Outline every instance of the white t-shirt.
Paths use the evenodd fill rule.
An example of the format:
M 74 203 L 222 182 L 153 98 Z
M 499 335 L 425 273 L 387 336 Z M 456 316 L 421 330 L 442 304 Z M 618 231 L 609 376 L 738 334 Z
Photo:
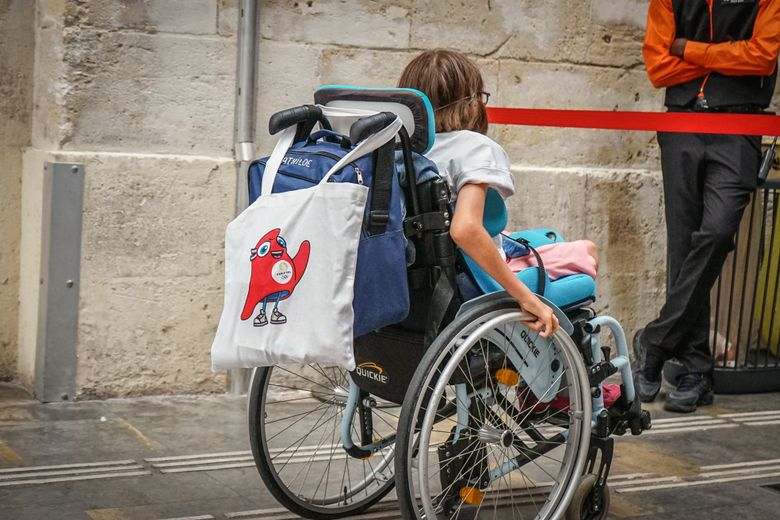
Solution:
M 505 199 L 514 194 L 514 181 L 510 169 L 510 161 L 504 149 L 494 141 L 483 134 L 467 130 L 436 133 L 434 145 L 426 155 L 430 159 L 435 162 L 441 176 L 447 180 L 451 191 L 453 202 L 457 199 L 458 192 L 465 184 L 486 184 L 495 190 Z M 502 257 L 506 258 L 501 243 L 501 234 L 493 238 Z
M 434 144 L 430 151 L 426 154 L 428 158 L 435 162 L 441 175 L 448 181 L 454 201 L 460 189 L 466 184 L 485 184 L 494 189 L 505 199 L 514 193 L 514 183 L 510 168 L 510 162 L 508 156 L 502 147 L 485 135 L 467 130 L 460 130 L 452 132 L 437 133 Z

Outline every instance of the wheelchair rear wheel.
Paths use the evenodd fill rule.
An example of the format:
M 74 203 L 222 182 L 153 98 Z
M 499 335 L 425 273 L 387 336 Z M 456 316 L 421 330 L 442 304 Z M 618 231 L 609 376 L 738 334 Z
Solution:
M 416 371 L 403 405 L 397 442 L 396 465 L 397 490 L 405 518 L 535 518 L 539 520 L 560 518 L 576 490 L 588 450 L 591 415 L 589 384 L 583 361 L 571 338 L 561 329 L 547 341 L 518 321 L 527 317 L 511 299 L 485 301 L 459 315 L 437 338 Z
M 347 454 L 342 445 L 342 421 L 349 390 L 348 372 L 338 368 L 309 365 L 305 366 L 276 366 L 255 369 L 250 387 L 248 411 L 251 447 L 257 468 L 268 489 L 283 506 L 302 517 L 331 519 L 360 513 L 378 501 L 392 489 L 394 445 L 386 446 L 369 458 L 359 459 Z M 397 428 L 398 405 L 370 398 L 372 406 L 366 413 L 372 416 L 371 440 L 392 436 Z M 355 412 L 349 427 L 355 442 L 360 445 L 361 417 Z

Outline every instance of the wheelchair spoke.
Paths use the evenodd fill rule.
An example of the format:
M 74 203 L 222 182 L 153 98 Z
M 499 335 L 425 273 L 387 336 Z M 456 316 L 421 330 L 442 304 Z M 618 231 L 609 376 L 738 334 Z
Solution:
M 335 451 L 335 433 L 338 427 L 339 420 L 334 420 L 334 427 L 331 431 L 331 446 L 330 457 L 326 464 L 326 468 L 319 480 L 316 488 L 313 494 L 315 498 L 322 484 L 324 480 L 325 485 L 324 490 L 323 497 L 327 497 L 327 487 L 329 479 L 332 459 Z
M 528 412 L 526 412 L 519 422 L 519 424 L 522 424 L 530 415 L 534 408 L 530 408 Z M 550 390 L 554 386 L 550 386 L 545 392 L 542 396 L 538 397 L 540 401 L 546 397 Z M 559 382 L 562 377 L 564 373 L 564 371 L 562 371 L 561 375 L 559 375 L 554 383 Z
M 302 420 L 307 416 L 311 414 L 311 411 L 305 411 L 299 413 L 288 416 L 271 421 L 265 422 L 266 425 L 288 420 L 297 417 L 301 418 L 297 420 L 293 423 L 293 425 Z M 318 406 L 318 410 L 321 407 L 328 407 L 328 403 L 323 403 Z
M 335 388 L 337 384 L 325 371 L 319 364 L 311 364 L 313 365 L 309 365 L 313 370 L 321 375 L 329 381 L 327 382 Z
M 531 350 L 522 346 L 521 335 L 535 341 L 539 338 L 516 319 L 516 309 L 506 313 L 480 314 L 475 309 L 464 315 L 459 329 L 454 327 L 448 339 L 439 341 L 435 356 L 428 356 L 427 373 L 418 370 L 415 410 L 403 412 L 401 433 L 411 424 L 419 434 L 415 443 L 409 444 L 409 436 L 399 433 L 400 447 L 413 470 L 397 465 L 398 473 L 409 475 L 413 500 L 421 505 L 421 514 L 432 520 L 434 516 L 453 519 L 462 518 L 507 517 L 509 508 L 513 519 L 550 520 L 561 517 L 565 504 L 563 500 L 582 465 L 583 439 L 587 442 L 585 423 L 576 415 L 590 396 L 582 370 L 576 366 L 582 362 L 577 346 L 561 331 L 539 347 L 553 349 L 530 358 Z M 553 480 L 553 486 L 535 484 Z M 547 365 L 554 359 L 559 366 Z
M 347 397 L 348 373 L 340 368 L 310 365 L 299 368 L 275 367 L 264 369 L 260 385 L 253 381 L 252 393 L 261 390 L 258 408 L 250 412 L 261 431 L 259 436 L 263 444 L 259 452 L 253 447 L 258 465 L 265 468 L 261 475 L 268 486 L 276 488 L 275 496 L 293 511 L 315 514 L 329 514 L 346 515 L 361 511 L 378 500 L 392 488 L 392 447 L 386 447 L 379 451 L 380 458 L 368 462 L 351 457 L 343 450 L 340 435 Z M 387 405 L 387 409 L 372 408 L 375 433 L 386 440 L 391 433 L 390 445 L 397 429 L 393 405 Z M 351 417 L 350 429 L 354 432 L 359 431 L 358 413 Z
M 285 455 L 288 450 L 297 444 L 297 445 L 293 451 L 282 465 L 282 469 L 286 466 L 295 455 L 308 437 L 323 425 L 330 421 L 331 418 L 339 413 L 334 414 L 327 418 L 325 422 L 320 422 L 322 418 L 328 411 L 326 408 L 322 413 L 318 421 L 311 430 L 308 431 L 302 436 L 284 449 L 280 451 L 270 458 L 274 460 L 278 457 Z M 311 461 L 318 452 L 314 451 L 309 461 Z
M 330 393 L 333 389 L 327 387 L 309 378 L 305 377 L 300 374 L 293 372 L 280 366 L 276 366 L 273 368 L 286 372 L 291 375 L 302 379 L 326 390 L 326 394 L 327 392 L 330 396 Z
M 511 472 L 505 475 L 502 475 L 502 482 L 504 482 L 510 494 L 510 498 L 512 517 L 514 520 L 516 517 L 515 512 L 520 513 L 520 520 L 524 520 L 524 516 L 519 508 L 515 505 L 514 492 L 514 486 L 512 482 L 512 477 L 513 473 Z
M 320 405 L 319 407 L 311 411 L 304 414 L 295 414 L 301 416 L 301 417 L 289 425 L 287 425 L 285 429 L 282 429 L 278 432 L 272 436 L 267 438 L 265 442 L 270 442 L 280 435 L 284 433 L 287 429 L 306 419 L 310 414 L 317 412 L 321 408 L 327 412 L 327 405 Z M 279 420 L 286 420 L 292 417 L 287 417 Z
M 529 487 L 529 483 L 536 485 L 534 482 L 530 480 L 524 472 L 520 471 L 519 472 L 522 479 L 522 483 L 533 506 L 536 511 L 538 512 L 540 508 L 536 504 L 534 496 L 535 494 L 533 490 Z M 512 484 L 511 477 L 512 473 L 510 473 L 510 478 L 509 482 L 510 490 L 514 490 L 514 485 Z M 518 511 L 523 519 L 524 517 L 522 511 L 518 509 Z
M 301 494 L 303 490 L 303 487 L 306 483 L 313 464 L 309 463 L 310 464 L 304 464 L 303 466 L 296 475 L 296 476 L 301 473 L 299 472 L 305 468 L 306 472 L 303 477 L 303 480 L 297 494 Z M 319 452 L 327 436 L 327 430 L 325 430 L 321 436 L 319 441 L 315 449 L 315 453 Z M 325 424 L 329 423 L 333 415 L 327 419 Z M 316 491 L 313 495 L 316 496 Z
M 273 383 L 269 383 L 268 386 L 270 387 L 281 388 L 298 391 L 302 391 L 314 395 L 324 396 L 328 398 L 332 398 L 333 394 L 332 390 L 328 392 L 318 391 L 314 391 L 310 389 L 306 389 Z M 275 400 L 266 404 L 271 405 L 284 402 L 280 400 Z

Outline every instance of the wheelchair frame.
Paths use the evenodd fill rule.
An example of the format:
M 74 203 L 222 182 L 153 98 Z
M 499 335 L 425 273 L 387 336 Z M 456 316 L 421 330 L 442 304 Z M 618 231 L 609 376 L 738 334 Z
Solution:
M 617 320 L 608 316 L 597 316 L 585 303 L 563 311 L 549 301 L 544 301 L 554 310 L 560 324 L 559 338 L 562 333 L 572 342 L 579 354 L 580 367 L 591 394 L 590 402 L 583 405 L 590 415 L 589 420 L 580 416 L 584 437 L 590 440 L 576 460 L 575 475 L 596 474 L 592 490 L 597 514 L 602 503 L 612 459 L 614 440 L 611 435 L 622 435 L 629 431 L 636 436 L 650 427 L 650 415 L 642 410 L 635 393 L 625 333 Z M 422 185 L 418 185 L 408 133 L 403 127 L 399 133 L 408 182 L 406 198 L 410 203 L 407 232 L 408 237 L 434 235 L 434 258 L 428 262 L 440 281 L 454 285 L 458 273 L 452 252 L 456 250 L 448 231 L 451 211 L 449 207 L 433 201 L 432 211 L 424 212 L 421 208 L 432 202 L 419 200 L 425 192 Z M 339 428 L 340 444 L 347 456 L 364 460 L 388 448 L 381 462 L 382 471 L 390 464 L 395 455 L 398 432 L 376 440 L 372 438 L 371 408 L 373 398 L 355 382 L 354 377 L 348 377 L 348 388 L 343 400 L 344 409 Z M 438 333 L 447 313 L 453 321 L 459 315 L 482 304 L 509 298 L 505 293 L 490 293 L 463 303 L 454 318 L 451 311 L 452 299 L 431 319 L 426 334 L 426 349 L 432 345 L 431 327 Z M 475 394 L 469 394 L 464 384 L 456 385 L 454 442 L 458 440 L 468 421 L 468 409 Z M 612 408 L 605 408 L 602 385 L 604 380 L 618 372 L 622 375 L 621 397 Z M 300 135 L 308 133 L 316 120 L 327 126 L 327 122 L 313 110 L 299 107 L 292 124 L 298 124 Z M 502 478 L 520 467 L 515 459 L 492 470 L 483 486 Z M 602 346 L 600 339 L 602 327 L 610 331 L 618 354 L 610 359 L 609 349 Z M 271 119 L 277 130 L 285 125 L 291 126 L 290 119 L 276 115 Z M 519 367 L 524 361 L 515 349 L 504 353 Z M 479 337 L 478 331 L 488 331 L 495 319 L 482 324 L 470 337 Z M 360 439 L 356 442 L 352 432 L 357 413 Z M 252 399 L 257 400 L 258 396 L 250 396 L 250 427 L 257 418 L 252 416 Z M 253 437 L 253 452 L 262 476 L 266 478 L 259 462 Z M 574 485 L 568 489 L 564 502 L 568 503 L 574 493 Z M 474 346 L 467 341 L 457 351 L 466 351 Z M 419 455 L 425 461 L 428 452 L 421 449 Z M 528 316 L 518 310 L 516 317 L 522 319 Z M 250 387 L 255 390 L 256 370 Z M 336 517 L 311 513 L 312 517 Z M 442 377 L 439 385 L 445 384 L 448 378 Z M 423 424 L 424 429 L 433 425 Z
M 592 388 L 591 415 L 588 432 L 593 432 L 594 445 L 601 453 L 602 462 L 598 474 L 598 481 L 602 486 L 608 476 L 612 455 L 612 434 L 622 435 L 628 430 L 637 435 L 650 427 L 649 415 L 636 414 L 637 404 L 625 333 L 617 320 L 609 316 L 596 316 L 580 324 L 590 346 L 591 365 L 584 364 Z M 350 429 L 359 405 L 361 388 L 350 377 L 348 398 L 345 404 L 345 412 L 341 422 L 341 439 L 344 450 L 351 456 L 358 458 L 369 457 L 395 442 L 396 435 L 365 445 L 355 445 Z M 622 375 L 625 401 L 631 404 L 625 417 L 615 417 L 604 405 L 602 384 L 605 379 L 618 372 Z M 609 329 L 614 339 L 618 355 L 610 359 L 605 359 L 600 339 L 601 326 Z M 472 396 L 461 395 L 457 400 L 458 431 L 463 427 L 468 413 L 466 409 Z M 570 334 L 575 330 L 566 314 L 549 301 L 545 301 L 554 311 L 563 329 Z M 490 481 L 496 480 L 519 467 L 509 466 L 490 474 Z M 464 308 L 489 299 L 505 297 L 499 293 L 493 293 L 465 303 Z M 590 450 L 587 463 L 591 473 L 597 458 L 597 450 Z M 509 357 L 518 356 L 517 365 L 521 361 L 517 352 L 506 352 Z M 457 391 L 464 391 L 461 384 Z M 485 329 L 491 328 L 486 324 Z

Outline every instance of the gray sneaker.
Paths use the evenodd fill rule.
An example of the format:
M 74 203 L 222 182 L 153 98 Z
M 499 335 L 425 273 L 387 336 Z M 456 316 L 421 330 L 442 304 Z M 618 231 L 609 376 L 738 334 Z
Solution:
M 690 373 L 681 377 L 679 384 L 666 398 L 664 409 L 668 411 L 684 413 L 690 413 L 695 411 L 698 406 L 711 405 L 714 400 L 714 395 L 711 378 L 702 374 Z
M 268 324 L 268 321 L 265 313 L 261 311 L 255 318 L 253 322 L 254 327 L 260 327 L 264 326 Z
M 276 309 L 272 311 L 271 318 L 270 320 L 271 324 L 283 324 L 287 322 L 287 318 L 281 313 L 277 310 Z

